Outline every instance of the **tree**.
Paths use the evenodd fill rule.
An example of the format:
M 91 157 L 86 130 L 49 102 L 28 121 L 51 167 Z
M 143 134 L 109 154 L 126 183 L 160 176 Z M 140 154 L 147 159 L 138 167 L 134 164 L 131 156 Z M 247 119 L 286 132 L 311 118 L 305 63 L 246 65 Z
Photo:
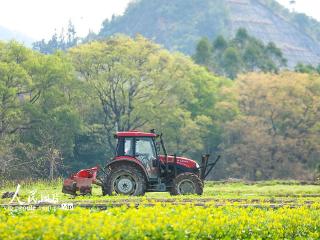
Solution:
M 254 180 L 276 178 L 312 179 L 311 173 L 315 171 L 320 154 L 319 127 L 320 111 L 318 107 L 320 102 L 319 93 L 320 80 L 319 76 L 286 72 L 278 75 L 253 73 L 241 76 L 236 81 L 239 98 L 239 105 L 241 113 L 235 120 L 231 121 L 225 125 L 224 152 L 226 159 L 229 159 L 226 166 L 230 173 L 233 172 L 233 176 L 243 178 L 243 177 Z
M 196 48 L 196 52 L 193 58 L 197 63 L 206 65 L 209 64 L 211 55 L 211 47 L 208 39 L 206 38 L 202 38 L 199 42 Z
M 173 91 L 177 92 L 182 91 L 187 98 L 189 90 L 185 88 L 190 86 L 180 84 L 185 78 L 183 69 L 183 65 L 175 64 L 175 59 L 167 52 L 162 50 L 157 46 L 139 36 L 134 40 L 124 37 L 116 37 L 100 42 L 93 42 L 71 50 L 70 52 L 77 70 L 85 81 L 86 80 L 95 93 L 104 113 L 104 119 L 103 123 L 108 135 L 109 144 L 112 145 L 112 134 L 117 130 L 121 131 L 125 130 L 141 128 L 159 116 L 163 107 L 171 109 L 170 105 L 175 107 L 178 100 L 175 95 L 169 94 Z M 176 79 L 179 74 L 180 79 Z
M 31 157 L 38 159 L 38 170 L 41 170 L 41 177 L 49 176 L 52 178 L 61 172 L 57 168 L 59 163 L 60 170 L 63 168 L 65 163 L 73 159 L 74 140 L 76 135 L 80 130 L 81 121 L 76 108 L 77 97 L 75 94 L 78 94 L 77 87 L 73 73 L 73 68 L 71 63 L 63 53 L 57 53 L 49 56 L 39 55 L 39 64 L 33 70 L 34 87 L 33 90 L 37 99 L 34 103 L 27 106 L 27 116 L 33 123 L 31 130 L 23 132 L 21 136 L 23 143 L 28 144 L 27 150 L 31 148 L 37 149 L 36 156 Z
M 272 68 L 266 69 L 265 72 L 277 72 L 279 69 L 279 67 L 287 66 L 287 59 L 284 58 L 281 49 L 278 48 L 273 42 L 269 42 L 267 46 L 266 47 L 266 53 L 272 61 L 269 61 L 274 65 L 276 65 Z
M 67 55 L 60 51 L 48 55 L 33 51 L 13 42 L 0 44 L 0 92 L 3 101 L 0 105 L 2 125 L 0 138 L 1 174 L 7 178 L 23 178 L 27 172 L 28 177 L 53 179 L 63 173 L 73 171 L 99 163 L 104 164 L 106 159 L 112 156 L 113 132 L 136 129 L 147 131 L 155 127 L 164 133 L 169 152 L 198 159 L 202 153 L 212 153 L 218 150 L 218 146 L 221 141 L 222 128 L 220 123 L 232 119 L 236 113 L 236 103 L 227 89 L 233 84 L 230 80 L 214 76 L 205 68 L 197 65 L 189 58 L 177 53 L 173 54 L 140 36 L 133 39 L 123 36 L 117 36 L 106 40 L 88 43 L 69 50 Z
M 19 158 L 15 153 L 16 146 L 19 145 L 19 136 L 20 132 L 31 128 L 32 121 L 26 117 L 26 107 L 31 103 L 32 99 L 31 95 L 33 84 L 32 78 L 30 74 L 31 69 L 29 64 L 34 55 L 32 51 L 17 43 L 17 42 L 12 41 L 8 43 L 4 43 L 0 42 L 0 99 L 0 139 L 1 147 L 0 151 L 1 159 L 1 169 L 2 177 L 8 178 L 12 173 L 12 166 L 21 160 Z
M 220 35 L 220 36 L 217 37 L 213 42 L 213 50 L 216 51 L 221 51 L 221 52 L 225 50 L 228 46 L 228 43 L 224 37 Z
M 262 56 L 261 52 L 256 47 L 251 45 L 246 48 L 244 52 L 243 59 L 247 70 L 252 72 L 258 69 L 258 63 L 260 60 Z
M 69 60 L 61 53 L 57 53 L 53 55 L 43 55 L 26 48 L 22 45 L 15 42 L 11 42 L 4 44 L 0 43 L 0 140 L 1 144 L 5 149 L 0 149 L 0 155 L 7 155 L 1 159 L 6 176 L 6 177 L 19 176 L 26 172 L 34 172 L 28 176 L 46 177 L 50 174 L 53 178 L 55 162 L 60 155 L 61 166 L 63 162 L 62 159 L 69 160 L 72 158 L 75 134 L 79 130 L 80 121 L 74 107 L 75 105 L 73 101 L 77 89 L 74 81 L 73 68 Z M 8 167 L 11 171 L 5 171 Z
M 0 121 L 0 138 L 4 138 L 9 135 L 23 129 L 29 125 L 29 122 L 23 117 L 24 113 L 24 107 L 28 101 L 25 102 L 24 99 L 27 98 L 31 90 L 32 80 L 31 76 L 28 73 L 29 70 L 27 66 L 28 62 L 32 55 L 31 51 L 25 48 L 21 45 L 15 42 L 9 42 L 8 44 L 0 45 Z
M 240 28 L 237 32 L 234 38 L 227 41 L 222 36 L 218 36 L 213 42 L 211 53 L 205 58 L 211 61 L 204 61 L 198 57 L 194 57 L 194 59 L 197 63 L 207 67 L 215 73 L 235 79 L 239 73 L 257 71 L 276 73 L 281 69 L 279 68 L 286 66 L 287 61 L 283 56 L 282 52 L 275 44 L 271 42 L 266 45 L 259 40 L 251 36 L 247 33 L 246 29 Z M 198 47 L 205 45 L 204 42 L 199 43 Z
M 242 62 L 238 51 L 234 48 L 232 47 L 230 47 L 226 49 L 222 57 L 222 62 L 226 76 L 232 79 L 233 79 L 238 75 L 236 74 L 240 71 Z
M 310 64 L 304 65 L 306 64 L 300 63 L 298 63 L 295 68 L 295 71 L 298 72 L 303 73 L 307 73 L 311 74 L 312 73 L 316 73 L 320 74 L 320 64 L 316 67 Z
M 235 39 L 234 37 L 233 42 L 237 44 L 239 48 L 241 48 L 245 47 L 245 46 L 249 39 L 250 41 L 250 37 L 246 29 L 244 28 L 239 28 L 237 32 L 236 31 Z
M 220 119 L 205 107 L 212 109 L 219 102 L 216 98 L 216 93 L 227 84 L 228 80 L 222 80 L 212 75 L 205 69 L 194 64 L 190 59 L 179 54 L 172 54 L 140 36 L 133 39 L 122 36 L 116 36 L 103 41 L 86 44 L 70 50 L 74 65 L 79 74 L 79 80 L 87 83 L 86 93 L 89 99 L 95 99 L 94 110 L 99 104 L 102 115 L 91 124 L 103 124 L 108 142 L 112 149 L 113 141 L 113 132 L 136 129 L 148 130 L 156 127 L 165 134 L 169 150 L 174 151 L 178 154 L 199 155 L 203 151 L 204 143 L 203 136 L 208 133 L 203 128 L 211 123 L 213 116 Z M 200 100 L 202 95 L 206 98 Z

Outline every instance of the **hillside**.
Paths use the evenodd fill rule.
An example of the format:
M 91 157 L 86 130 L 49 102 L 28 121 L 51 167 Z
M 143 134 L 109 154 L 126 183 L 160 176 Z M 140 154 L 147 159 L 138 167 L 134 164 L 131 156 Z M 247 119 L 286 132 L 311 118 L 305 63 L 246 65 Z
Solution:
M 21 33 L 12 31 L 4 27 L 0 26 L 0 40 L 6 40 L 4 41 L 15 39 L 17 41 L 24 43 L 28 46 L 32 46 L 31 45 L 34 40 L 27 36 Z
M 167 48 L 174 51 L 181 51 L 188 54 L 194 53 L 196 43 L 201 37 L 205 36 L 211 39 L 221 34 L 227 37 L 232 37 L 239 27 L 243 27 L 247 29 L 249 34 L 264 41 L 266 43 L 271 41 L 281 48 L 285 56 L 288 60 L 288 65 L 291 69 L 299 62 L 317 65 L 320 61 L 320 38 L 318 33 L 320 28 L 320 24 L 316 21 L 303 15 L 291 13 L 273 0 L 204 0 L 200 2 L 196 0 L 138 0 L 130 4 L 123 16 L 113 17 L 110 21 L 106 20 L 99 34 L 100 37 L 109 36 L 116 33 L 122 33 L 133 36 L 139 33 L 163 45 Z

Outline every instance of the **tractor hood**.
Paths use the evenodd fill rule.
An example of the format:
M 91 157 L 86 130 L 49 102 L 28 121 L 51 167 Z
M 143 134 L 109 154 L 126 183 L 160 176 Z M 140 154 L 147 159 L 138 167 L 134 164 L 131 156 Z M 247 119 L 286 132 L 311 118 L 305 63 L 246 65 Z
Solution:
M 187 168 L 193 168 L 191 169 L 199 168 L 199 166 L 196 161 L 183 157 L 176 157 L 177 161 L 177 164 Z M 174 156 L 168 155 L 168 163 L 174 163 Z M 164 163 L 166 162 L 166 159 L 164 155 L 160 155 L 159 157 L 161 162 Z

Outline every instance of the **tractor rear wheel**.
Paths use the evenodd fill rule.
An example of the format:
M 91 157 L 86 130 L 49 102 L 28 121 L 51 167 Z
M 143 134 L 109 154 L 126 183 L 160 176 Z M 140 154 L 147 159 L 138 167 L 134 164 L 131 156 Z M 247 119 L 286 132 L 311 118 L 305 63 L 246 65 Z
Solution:
M 196 175 L 192 173 L 183 173 L 179 175 L 173 180 L 173 186 L 170 192 L 171 195 L 184 195 L 193 194 L 202 195 L 203 191 L 203 184 L 200 178 Z
M 129 165 L 122 164 L 117 166 L 112 167 L 105 180 L 102 187 L 102 191 L 103 195 L 112 195 L 114 194 L 118 195 L 122 195 L 141 196 L 145 194 L 146 188 L 146 182 L 145 178 L 143 174 L 140 170 L 133 166 Z

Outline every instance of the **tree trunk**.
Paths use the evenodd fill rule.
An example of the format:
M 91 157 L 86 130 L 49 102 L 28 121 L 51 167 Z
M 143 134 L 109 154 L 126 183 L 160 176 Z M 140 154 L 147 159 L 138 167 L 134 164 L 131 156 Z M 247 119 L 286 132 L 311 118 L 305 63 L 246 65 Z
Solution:
M 49 175 L 50 181 L 53 181 L 54 173 L 54 157 L 52 156 L 50 156 L 50 170 Z

